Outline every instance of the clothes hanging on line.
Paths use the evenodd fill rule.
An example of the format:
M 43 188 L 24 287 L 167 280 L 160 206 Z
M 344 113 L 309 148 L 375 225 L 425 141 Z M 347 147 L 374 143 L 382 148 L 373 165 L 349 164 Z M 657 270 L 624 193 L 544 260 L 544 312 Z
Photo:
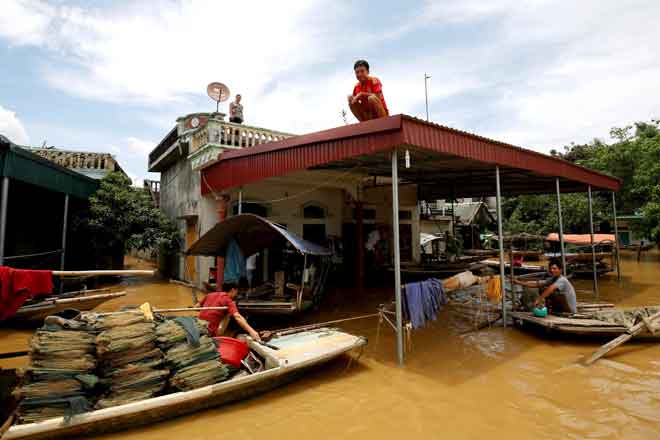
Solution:
M 423 328 L 428 321 L 433 321 L 437 319 L 437 314 L 443 305 L 447 304 L 448 300 L 444 290 L 442 281 L 434 278 L 414 283 L 409 283 L 404 286 L 404 307 L 407 318 L 412 324 L 413 329 Z
M 230 242 L 226 252 L 225 260 L 224 277 L 224 282 L 233 282 L 238 283 L 241 278 L 246 278 L 247 275 L 246 270 L 246 262 L 241 250 L 236 241 L 233 238 Z
M 51 294 L 53 290 L 52 271 L 44 270 L 14 269 L 6 266 L 0 266 L 0 320 L 6 319 L 14 315 L 19 308 L 29 299 L 38 296 Z

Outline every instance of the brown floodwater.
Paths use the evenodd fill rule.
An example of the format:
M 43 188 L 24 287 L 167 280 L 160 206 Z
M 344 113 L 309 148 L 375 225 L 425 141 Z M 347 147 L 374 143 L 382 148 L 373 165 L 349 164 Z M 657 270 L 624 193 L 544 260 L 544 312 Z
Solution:
M 438 321 L 413 335 L 413 348 L 403 369 L 396 365 L 393 331 L 383 328 L 378 339 L 375 319 L 348 322 L 342 328 L 369 337 L 369 345 L 361 358 L 347 369 L 347 358 L 340 358 L 297 382 L 251 399 L 145 427 L 95 438 L 138 440 L 177 438 L 192 440 L 224 438 L 242 439 L 297 438 L 337 439 L 342 438 L 380 439 L 384 438 L 511 439 L 660 439 L 660 344 L 630 342 L 589 368 L 579 365 L 581 358 L 595 349 L 600 343 L 552 339 L 510 328 L 493 328 L 467 334 L 444 312 Z M 660 304 L 660 254 L 649 251 L 638 263 L 633 253 L 623 255 L 621 284 L 614 274 L 600 279 L 600 299 L 624 306 Z M 190 290 L 177 285 L 129 280 L 121 287 L 130 294 L 101 306 L 106 310 L 148 301 L 160 307 L 190 305 Z M 306 316 L 304 321 L 327 320 L 374 311 L 377 304 L 387 299 L 391 293 L 373 290 L 362 293 L 346 290 L 331 296 L 321 312 Z M 24 350 L 30 331 L 0 329 L 0 345 L 3 351 Z M 581 300 L 594 299 L 589 279 L 575 282 Z M 0 361 L 0 366 L 6 368 L 24 365 L 26 358 Z M 293 324 L 283 321 L 282 327 Z

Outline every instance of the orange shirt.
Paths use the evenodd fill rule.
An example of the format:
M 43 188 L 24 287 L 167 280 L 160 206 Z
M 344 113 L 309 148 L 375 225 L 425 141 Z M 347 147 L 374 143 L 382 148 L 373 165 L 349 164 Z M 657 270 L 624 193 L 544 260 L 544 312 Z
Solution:
M 381 102 L 386 112 L 389 113 L 382 91 L 382 84 L 378 78 L 369 76 L 366 81 L 364 85 L 359 82 L 355 85 L 353 92 L 353 97 L 362 92 L 367 93 L 372 93 L 377 95 Z

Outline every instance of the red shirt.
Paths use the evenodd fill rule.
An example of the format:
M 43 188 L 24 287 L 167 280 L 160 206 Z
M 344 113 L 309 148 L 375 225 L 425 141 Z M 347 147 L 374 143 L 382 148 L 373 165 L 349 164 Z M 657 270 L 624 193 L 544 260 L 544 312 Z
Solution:
M 214 292 L 207 294 L 200 304 L 203 307 L 219 307 L 223 306 L 229 308 L 226 310 L 202 310 L 199 314 L 199 318 L 208 322 L 208 328 L 209 332 L 212 336 L 216 335 L 217 330 L 221 321 L 225 317 L 225 313 L 228 312 L 232 316 L 238 312 L 237 306 L 227 292 Z
M 377 95 L 381 102 L 386 112 L 389 113 L 382 91 L 382 84 L 378 78 L 369 76 L 364 86 L 359 81 L 355 86 L 353 92 L 353 97 L 362 92 L 367 93 L 372 93 Z

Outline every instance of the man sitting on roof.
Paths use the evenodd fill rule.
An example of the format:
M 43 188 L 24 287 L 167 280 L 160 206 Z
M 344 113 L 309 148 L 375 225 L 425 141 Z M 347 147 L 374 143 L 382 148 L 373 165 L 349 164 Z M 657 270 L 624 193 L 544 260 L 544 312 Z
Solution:
M 562 313 L 577 313 L 577 303 L 575 290 L 570 282 L 566 277 L 562 275 L 562 263 L 558 260 L 552 259 L 549 264 L 549 271 L 552 276 L 546 280 L 528 281 L 521 281 L 514 278 L 511 280 L 515 284 L 522 285 L 531 288 L 544 288 L 543 292 L 536 300 L 534 304 L 537 308 L 545 302 L 551 312 L 555 314 Z
M 234 299 L 238 293 L 238 284 L 229 282 L 223 284 L 221 292 L 210 292 L 200 301 L 196 305 L 196 307 L 227 307 L 227 310 L 202 310 L 199 314 L 199 318 L 208 322 L 208 329 L 211 336 L 221 336 L 226 329 L 229 323 L 229 319 L 233 317 L 237 324 L 251 336 L 255 340 L 261 340 L 259 334 L 253 329 L 239 312 Z
M 363 60 L 357 60 L 354 65 L 355 74 L 358 81 L 354 88 L 352 95 L 348 95 L 348 103 L 351 110 L 355 117 L 361 122 L 369 120 L 388 116 L 389 112 L 382 92 L 382 85 L 379 79 L 369 75 L 369 65 L 367 61 Z

